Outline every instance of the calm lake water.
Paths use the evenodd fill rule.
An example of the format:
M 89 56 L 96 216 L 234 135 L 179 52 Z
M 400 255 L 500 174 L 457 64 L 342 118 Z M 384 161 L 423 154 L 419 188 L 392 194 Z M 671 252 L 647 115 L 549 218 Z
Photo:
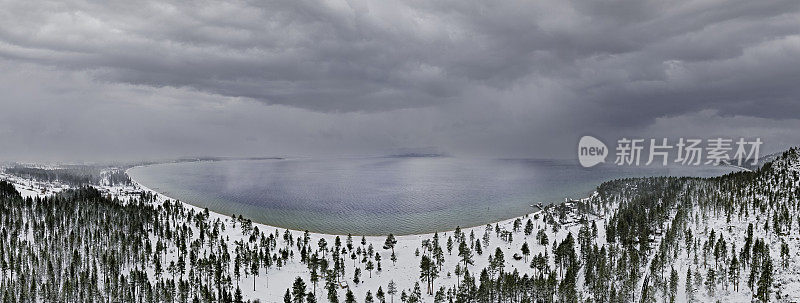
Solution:
M 587 196 L 603 181 L 624 177 L 669 175 L 714 176 L 730 172 L 731 168 L 715 167 L 623 167 L 604 165 L 588 169 L 580 167 L 575 160 L 495 160 L 438 157 L 430 158 L 291 159 L 275 160 L 241 160 L 161 164 L 134 168 L 128 172 L 134 180 L 156 191 L 179 200 L 225 214 L 240 214 L 261 223 L 286 228 L 336 234 L 374 235 L 383 234 L 410 234 L 449 230 L 459 226 L 464 227 L 481 225 L 525 214 L 535 210 L 530 204 L 557 202 Z

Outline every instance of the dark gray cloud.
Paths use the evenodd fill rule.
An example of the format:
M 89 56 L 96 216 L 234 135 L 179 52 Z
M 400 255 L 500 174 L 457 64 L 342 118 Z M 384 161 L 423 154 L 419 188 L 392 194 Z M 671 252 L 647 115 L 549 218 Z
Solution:
M 193 2 L 69 1 L 17 1 L 0 3 L 0 65 L 4 73 L 0 103 L 5 107 L 0 138 L 17 146 L 4 152 L 6 156 L 41 154 L 43 158 L 61 148 L 67 154 L 158 154 L 370 153 L 402 148 L 435 147 L 453 153 L 510 156 L 548 156 L 572 149 L 577 136 L 589 132 L 609 134 L 670 133 L 692 122 L 700 132 L 748 133 L 775 139 L 777 149 L 800 139 L 785 130 L 800 127 L 800 2 L 793 0 L 761 1 L 562 1 L 209 1 Z M 703 121 L 717 121 L 713 128 Z

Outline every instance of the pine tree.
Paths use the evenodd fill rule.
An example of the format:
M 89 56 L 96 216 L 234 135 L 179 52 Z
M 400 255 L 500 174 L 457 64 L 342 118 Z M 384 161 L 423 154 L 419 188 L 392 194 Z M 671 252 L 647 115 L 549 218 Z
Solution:
M 316 294 L 316 290 L 317 284 L 319 280 L 319 276 L 316 264 L 315 264 L 311 266 L 310 277 L 310 281 L 312 282 L 313 288 L 313 293 Z
M 692 282 L 692 272 L 691 268 L 687 268 L 686 282 L 685 280 L 686 301 L 690 303 L 694 301 L 694 286 Z
M 531 219 L 528 219 L 525 226 L 524 233 L 527 237 L 527 235 L 531 235 L 534 227 Z
M 786 242 L 782 240 L 780 253 L 782 261 L 782 265 L 783 269 L 787 269 L 789 265 L 789 259 L 790 257 L 789 246 Z
M 420 264 L 420 278 L 426 281 L 427 285 L 427 294 L 433 294 L 434 287 L 433 286 L 433 282 L 438 276 L 438 268 L 434 262 L 426 255 L 423 255 Z
M 337 303 L 339 302 L 337 290 L 337 286 L 332 276 L 328 274 L 328 277 L 326 281 L 327 297 L 329 302 L 332 303 Z
M 253 262 L 251 264 L 251 273 L 253 277 L 253 291 L 256 291 L 256 279 L 259 274 L 259 271 L 260 265 L 258 262 L 258 258 L 254 258 Z
M 540 229 L 537 233 L 536 239 L 540 245 L 545 246 L 549 243 L 549 240 L 546 233 L 544 229 Z
M 372 294 L 371 291 L 368 290 L 365 296 L 365 300 L 364 303 L 374 303 L 374 299 Z
M 394 248 L 397 242 L 397 241 L 394 235 L 393 234 L 389 234 L 386 239 L 383 248 L 386 249 L 390 249 L 392 250 L 392 254 L 394 254 Z
M 237 303 L 243 303 L 243 300 L 242 293 L 241 289 L 237 286 L 234 297 L 234 302 Z
M 295 280 L 292 287 L 293 303 L 304 303 L 306 296 L 306 286 L 304 282 L 301 277 L 297 276 Z
M 734 254 L 730 264 L 728 273 L 730 282 L 733 286 L 733 291 L 738 291 L 739 275 L 739 269 L 740 265 L 739 262 L 738 257 Z
M 392 280 L 391 279 L 387 287 L 387 292 L 390 296 L 391 298 L 391 302 L 389 303 L 393 303 L 393 297 L 397 292 L 397 290 L 395 282 Z
M 346 246 L 349 252 L 353 250 L 353 240 L 352 235 L 348 233 L 346 241 Z
M 318 245 L 319 249 L 323 252 L 323 258 L 327 257 L 326 256 L 327 250 L 327 242 L 324 238 L 320 238 L 319 242 L 318 240 Z
M 421 301 L 421 290 L 420 286 L 418 282 L 415 282 L 415 285 L 411 293 L 408 298 L 407 302 L 410 303 L 416 303 Z
M 433 252 L 433 257 L 437 266 L 438 266 L 440 271 L 445 261 L 445 256 L 444 258 L 443 252 L 441 248 L 438 244 L 438 240 L 437 239 Z
M 360 277 L 361 273 L 361 269 L 359 268 L 355 268 L 354 272 L 354 276 L 353 281 L 356 285 L 360 283 L 361 281 Z
M 469 247 L 466 243 L 467 242 L 461 242 L 459 246 L 459 254 L 457 254 L 461 257 L 461 261 L 465 264 L 464 265 L 465 270 L 469 264 L 470 265 L 474 263 L 473 259 L 473 255 Z
M 450 255 L 452 255 L 453 246 L 454 246 L 453 240 L 452 237 L 448 237 L 447 244 L 446 244 L 449 256 Z
M 348 288 L 347 293 L 346 291 L 345 302 L 343 303 L 356 303 L 356 299 L 352 291 Z
M 773 280 L 773 266 L 771 258 L 768 254 L 764 255 L 765 260 L 762 262 L 763 266 L 758 282 L 758 285 L 756 297 L 763 302 L 767 302 L 770 301 L 770 297 Z
M 438 291 L 436 293 L 434 299 L 434 303 L 444 303 L 445 301 L 445 289 L 444 287 L 440 287 Z
M 527 242 L 524 242 L 521 248 L 521 251 L 524 257 L 524 262 L 526 262 L 527 264 L 528 257 L 530 254 L 530 250 Z
M 710 297 L 714 297 L 715 293 L 716 285 L 716 272 L 714 269 L 710 269 L 707 271 L 707 275 L 705 283 L 706 286 Z
M 675 301 L 678 287 L 679 280 L 678 273 L 673 267 L 671 271 L 669 282 L 670 299 L 670 303 Z
M 385 303 L 385 294 L 381 286 L 380 285 L 376 293 L 376 298 L 377 298 L 379 303 Z
M 374 268 L 374 264 L 370 259 L 365 266 L 365 269 L 368 270 L 369 274 L 370 279 L 371 277 L 371 273 Z

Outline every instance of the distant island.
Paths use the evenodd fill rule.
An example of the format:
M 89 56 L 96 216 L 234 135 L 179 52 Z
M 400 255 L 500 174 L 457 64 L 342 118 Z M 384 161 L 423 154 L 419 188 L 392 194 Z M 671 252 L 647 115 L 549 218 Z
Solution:
M 451 155 L 440 153 L 402 153 L 400 154 L 394 154 L 386 156 L 388 158 L 431 158 L 444 157 L 448 157 Z

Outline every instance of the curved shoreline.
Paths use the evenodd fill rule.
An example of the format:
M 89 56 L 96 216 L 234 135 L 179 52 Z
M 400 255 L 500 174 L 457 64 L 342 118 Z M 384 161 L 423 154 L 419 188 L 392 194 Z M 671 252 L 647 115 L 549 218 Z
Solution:
M 432 235 L 435 233 L 443 233 L 453 231 L 457 227 L 463 229 L 481 227 L 491 224 L 492 225 L 525 217 L 541 212 L 546 207 L 550 205 L 559 205 L 565 202 L 563 200 L 549 201 L 531 201 L 530 208 L 525 206 L 526 211 L 518 213 L 509 213 L 498 218 L 486 220 L 480 220 L 482 223 L 462 225 L 458 224 L 451 226 L 442 226 L 439 228 L 426 229 L 421 231 L 377 233 L 350 233 L 349 231 L 331 232 L 327 232 L 319 229 L 313 230 L 300 227 L 288 227 L 277 224 L 262 221 L 249 216 L 245 213 L 230 212 L 220 211 L 207 206 L 202 206 L 201 201 L 184 200 L 176 198 L 147 186 L 139 181 L 135 180 L 129 172 L 131 169 L 149 167 L 159 165 L 185 163 L 187 162 L 163 162 L 159 163 L 150 163 L 128 167 L 124 171 L 131 181 L 139 187 L 148 191 L 155 193 L 168 199 L 181 202 L 199 209 L 208 209 L 208 211 L 224 216 L 241 216 L 261 225 L 293 231 L 307 231 L 322 235 L 345 235 L 349 234 L 363 236 L 386 236 L 390 234 L 398 236 Z M 235 161 L 252 159 L 238 159 L 204 160 L 190 161 L 190 163 L 201 162 Z M 589 197 L 594 194 L 596 188 L 596 184 L 591 191 L 585 196 L 576 200 L 582 200 Z M 541 207 L 537 207 L 536 202 L 543 204 Z
M 188 201 L 179 200 L 152 189 L 135 180 L 128 172 L 130 169 L 168 163 L 153 163 L 155 164 L 140 165 L 128 168 L 124 171 L 129 177 L 133 185 L 138 188 L 158 195 L 156 200 L 160 202 L 167 200 L 177 201 L 184 205 L 200 210 L 207 210 L 211 213 L 223 217 L 241 216 L 246 219 L 251 220 L 255 224 L 268 228 L 279 229 L 299 232 L 303 232 L 307 231 L 291 228 L 283 227 L 272 224 L 260 222 L 250 219 L 244 214 L 227 214 L 214 210 L 196 205 Z M 445 233 L 454 231 L 456 228 L 465 229 L 471 229 L 484 226 L 504 223 L 519 218 L 523 218 L 540 213 L 546 208 L 551 205 L 559 205 L 565 202 L 555 202 L 538 207 L 538 210 L 524 214 L 482 224 L 471 226 L 456 226 L 448 229 L 431 231 L 429 232 L 404 234 L 388 233 L 398 237 L 407 237 L 432 235 L 436 233 Z M 347 234 L 337 233 L 330 233 L 315 231 L 309 231 L 309 233 L 324 236 L 347 236 Z M 354 236 L 377 237 L 384 237 L 389 234 L 350 234 Z M 597 192 L 595 191 L 590 195 L 578 200 L 584 200 L 590 198 Z
M 405 233 L 384 232 L 372 233 L 353 233 L 348 230 L 327 232 L 322 229 L 317 228 L 307 229 L 300 224 L 290 227 L 259 220 L 243 212 L 239 213 L 232 211 L 228 212 L 222 211 L 205 206 L 199 201 L 185 200 L 177 199 L 157 190 L 155 190 L 134 179 L 129 173 L 131 169 L 136 168 L 167 164 L 179 163 L 181 162 L 165 162 L 161 163 L 151 163 L 129 167 L 124 171 L 129 177 L 134 184 L 141 188 L 159 195 L 171 200 L 180 201 L 183 203 L 199 209 L 205 209 L 216 214 L 229 217 L 234 216 L 241 216 L 266 227 L 276 228 L 295 231 L 307 231 L 321 235 L 344 235 L 348 234 L 368 236 L 384 236 L 391 234 L 398 236 L 403 236 L 426 235 L 452 231 L 457 227 L 464 229 L 496 224 L 516 219 L 517 218 L 523 218 L 540 212 L 550 206 L 564 205 L 565 201 L 555 201 L 544 204 L 540 207 L 532 209 L 523 213 L 510 214 L 502 217 L 488 220 L 484 223 L 471 224 L 465 225 L 456 224 L 453 226 L 440 226 L 440 228 L 434 228 L 417 232 L 412 231 Z M 565 196 L 566 202 L 575 201 L 581 201 L 590 198 L 596 193 L 596 189 L 602 182 L 594 185 L 594 189 L 590 192 L 578 199 L 571 199 Z M 227 159 L 223 160 L 200 160 L 192 162 L 245 160 L 245 159 Z

